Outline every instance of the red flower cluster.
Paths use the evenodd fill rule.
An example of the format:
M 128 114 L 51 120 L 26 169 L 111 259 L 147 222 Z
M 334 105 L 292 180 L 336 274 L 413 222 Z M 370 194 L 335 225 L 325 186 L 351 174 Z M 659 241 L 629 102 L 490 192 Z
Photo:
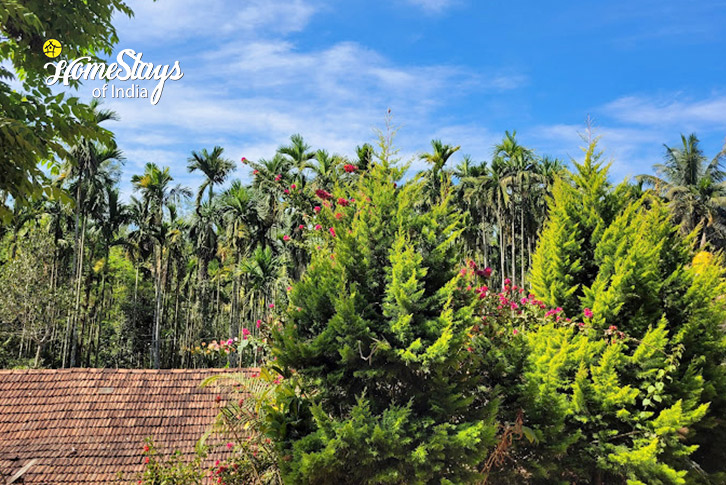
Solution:
M 337 199 L 337 204 L 346 207 L 344 206 L 348 206 L 350 202 L 346 199 L 341 197 Z
M 316 196 L 323 200 L 328 200 L 332 198 L 332 194 L 322 189 L 317 189 L 315 193 L 316 193 Z
M 345 164 L 343 168 L 346 173 L 352 173 L 356 171 L 357 169 L 358 168 L 354 165 L 350 164 Z

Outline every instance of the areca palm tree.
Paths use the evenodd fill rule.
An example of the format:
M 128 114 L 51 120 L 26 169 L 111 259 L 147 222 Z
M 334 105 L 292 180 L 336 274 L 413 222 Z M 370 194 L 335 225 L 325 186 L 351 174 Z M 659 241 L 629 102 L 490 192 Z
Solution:
M 76 333 L 80 312 L 82 277 L 84 270 L 84 257 L 86 237 L 87 216 L 91 209 L 91 205 L 100 203 L 100 194 L 104 193 L 105 186 L 113 184 L 109 171 L 104 169 L 112 162 L 121 162 L 124 156 L 113 140 L 103 144 L 83 138 L 77 145 L 71 148 L 68 163 L 69 178 L 73 181 L 71 185 L 71 190 L 75 195 L 75 211 L 73 273 L 75 279 L 74 288 L 74 307 L 68 318 L 66 342 L 70 345 L 65 346 L 63 361 L 63 367 L 66 363 L 66 352 L 70 350 L 68 362 L 71 367 L 76 366 L 78 342 Z M 101 109 L 99 100 L 93 100 L 90 105 L 94 124 L 99 125 L 106 121 L 119 119 L 115 112 Z
M 144 220 L 139 222 L 144 226 L 146 235 L 153 240 L 153 258 L 152 273 L 154 277 L 155 297 L 155 303 L 152 345 L 152 358 L 156 369 L 160 367 L 160 332 L 163 314 L 163 286 L 164 276 L 162 272 L 164 268 L 164 252 L 170 227 L 165 218 L 165 210 L 170 211 L 170 206 L 180 199 L 191 196 L 191 190 L 179 185 L 172 187 L 173 179 L 170 174 L 168 166 L 162 169 L 153 163 L 146 163 L 144 175 L 133 175 L 132 182 L 134 189 L 142 192 L 143 200 L 143 212 Z
M 244 285 L 244 304 L 250 323 L 259 320 L 269 325 L 270 306 L 275 300 L 278 288 L 284 275 L 284 269 L 281 258 L 275 256 L 270 246 L 262 249 L 259 245 L 255 250 L 242 264 L 242 270 Z M 251 328 L 253 335 L 258 336 L 262 329 Z M 255 352 L 255 366 L 257 357 Z
M 432 166 L 430 170 L 425 175 L 425 191 L 428 195 L 429 200 L 434 204 L 440 195 L 441 189 L 447 177 L 444 167 L 451 156 L 460 149 L 460 146 L 454 146 L 442 143 L 441 140 L 433 139 L 431 143 L 433 149 L 431 153 L 420 154 L 419 158 Z
M 234 162 L 222 157 L 224 149 L 219 146 L 215 146 L 210 154 L 205 148 L 199 152 L 192 151 L 192 153 L 188 160 L 188 171 L 191 173 L 197 171 L 202 172 L 205 178 L 198 190 L 196 202 L 197 208 L 200 206 L 204 193 L 208 192 L 208 201 L 212 201 L 214 194 L 214 185 L 221 185 L 235 168 Z
M 313 182 L 315 188 L 327 190 L 332 190 L 340 175 L 343 162 L 340 156 L 336 155 L 330 155 L 326 150 L 322 150 L 315 151 L 314 162 L 309 165 L 313 173 Z
M 485 199 L 490 207 L 494 207 L 499 245 L 500 280 L 504 280 L 506 272 L 506 261 L 504 221 L 505 214 L 505 210 L 510 200 L 507 183 L 508 169 L 507 164 L 499 157 L 495 157 L 492 161 L 490 165 L 488 176 L 482 177 L 483 190 Z
M 534 169 L 534 156 L 531 150 L 519 144 L 516 138 L 516 131 L 511 132 L 507 131 L 501 142 L 495 145 L 493 155 L 502 159 L 506 164 L 508 173 L 503 182 L 509 187 L 510 197 L 511 253 L 511 278 L 516 281 L 516 238 L 515 225 L 517 209 L 519 209 L 520 227 L 521 257 L 524 257 L 524 208 L 527 202 L 531 179 L 536 176 Z M 521 279 L 524 280 L 524 264 L 522 259 L 522 266 Z
M 640 175 L 636 177 L 639 181 L 654 188 L 669 204 L 673 216 L 684 232 L 689 233 L 699 227 L 701 248 L 710 240 L 723 240 L 726 235 L 726 224 L 724 224 L 724 212 L 726 208 L 726 173 L 721 167 L 724 151 L 721 152 L 709 162 L 700 147 L 698 139 L 694 133 L 688 136 L 681 135 L 681 147 L 676 148 L 665 145 L 666 152 L 664 163 L 653 166 L 658 175 Z
M 241 266 L 244 255 L 248 253 L 250 249 L 258 244 L 258 238 L 254 236 L 260 233 L 257 229 L 259 225 L 255 196 L 252 190 L 242 185 L 237 179 L 223 195 L 220 201 L 220 210 L 226 226 L 226 242 L 231 248 L 235 258 L 235 265 L 232 275 L 232 291 L 230 319 L 230 335 L 233 339 L 239 335 L 239 296 L 242 275 Z
M 290 144 L 281 146 L 278 148 L 277 152 L 288 160 L 295 169 L 299 183 L 303 186 L 306 184 L 305 170 L 310 168 L 309 161 L 316 156 L 316 152 L 309 150 L 312 148 L 305 143 L 303 137 L 299 134 L 295 134 L 290 137 Z

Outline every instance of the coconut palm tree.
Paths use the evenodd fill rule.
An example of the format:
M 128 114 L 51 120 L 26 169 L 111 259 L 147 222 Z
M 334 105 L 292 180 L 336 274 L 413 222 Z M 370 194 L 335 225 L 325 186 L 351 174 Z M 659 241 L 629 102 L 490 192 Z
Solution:
M 664 163 L 653 166 L 657 175 L 640 175 L 635 178 L 648 186 L 653 187 L 668 203 L 674 218 L 680 225 L 684 232 L 689 233 L 699 228 L 700 246 L 705 246 L 708 241 L 722 241 L 726 236 L 726 226 L 724 222 L 724 212 L 726 208 L 726 173 L 721 166 L 725 151 L 720 152 L 709 163 L 700 147 L 698 137 L 694 134 L 687 136 L 681 135 L 682 146 L 677 148 L 664 145 L 666 150 Z

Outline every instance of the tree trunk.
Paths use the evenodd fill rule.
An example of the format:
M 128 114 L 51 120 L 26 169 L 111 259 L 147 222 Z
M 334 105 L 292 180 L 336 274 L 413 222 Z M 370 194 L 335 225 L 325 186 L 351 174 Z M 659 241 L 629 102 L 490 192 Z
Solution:
M 70 367 L 75 367 L 77 359 L 78 344 L 77 333 L 77 326 L 80 310 L 81 291 L 83 268 L 83 256 L 85 243 L 86 225 L 86 219 L 83 217 L 80 239 L 80 243 L 77 268 L 76 288 L 76 292 L 74 308 L 71 327 L 71 344 Z
M 163 250 L 160 246 L 157 250 L 155 265 L 155 273 L 154 277 L 155 283 L 155 308 L 154 317 L 153 340 L 152 344 L 153 350 L 153 362 L 154 368 L 159 369 L 160 367 L 160 337 L 161 315 L 162 291 L 162 274 L 161 276 L 162 264 Z
M 524 231 L 524 212 L 523 205 L 520 209 L 520 259 L 521 265 L 520 272 L 521 276 L 520 281 L 521 286 L 524 287 L 525 277 L 525 268 Z
M 514 210 L 512 211 L 511 232 L 511 238 L 512 236 L 511 245 L 511 271 L 512 271 L 511 275 L 512 285 L 516 285 L 516 256 L 515 252 L 516 248 L 515 225 L 516 214 Z
M 497 220 L 499 236 L 499 248 L 500 270 L 500 279 L 503 287 L 503 282 L 505 278 L 505 260 L 504 262 L 505 253 L 504 246 L 503 229 L 501 213 L 501 209 L 502 208 L 498 207 L 497 214 Z

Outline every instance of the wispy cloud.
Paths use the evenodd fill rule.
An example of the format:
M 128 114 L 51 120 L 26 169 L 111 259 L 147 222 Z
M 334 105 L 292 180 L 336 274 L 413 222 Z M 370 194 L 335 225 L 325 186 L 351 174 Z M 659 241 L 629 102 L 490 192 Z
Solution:
M 517 89 L 528 81 L 522 74 L 506 70 L 479 73 L 456 65 L 401 63 L 357 42 L 341 40 L 306 48 L 292 32 L 305 28 L 318 7 L 307 2 L 253 1 L 237 12 L 234 2 L 181 0 L 134 5 L 137 17 L 121 33 L 121 38 L 147 45 L 168 35 L 193 47 L 182 63 L 185 74 L 183 80 L 167 83 L 160 103 L 153 107 L 147 100 L 107 99 L 106 104 L 120 114 L 122 121 L 114 129 L 128 159 L 127 172 L 139 171 L 148 160 L 170 165 L 176 178 L 190 184 L 199 182 L 184 169 L 189 151 L 218 144 L 224 146 L 228 157 L 235 159 L 244 156 L 252 160 L 272 156 L 279 145 L 287 142 L 291 134 L 300 132 L 312 146 L 351 156 L 356 146 L 374 138 L 374 128 L 382 124 L 386 110 L 391 107 L 397 123 L 403 126 L 400 142 L 403 153 L 412 154 L 427 149 L 426 142 L 433 137 L 451 138 L 451 143 L 464 143 L 462 136 L 477 150 L 475 137 L 484 132 L 473 126 L 449 121 L 440 114 L 449 102 L 463 99 L 469 93 L 497 93 Z M 238 31 L 229 26 L 242 23 Z M 204 12 L 203 21 L 198 18 L 199 12 Z M 245 180 L 249 174 L 237 173 Z M 431 134 L 432 126 L 439 130 Z
M 428 13 L 438 13 L 446 9 L 459 3 L 458 0 L 404 0 L 408 3 L 422 9 Z
M 695 100 L 691 99 L 684 99 L 676 94 L 665 97 L 628 96 L 619 98 L 603 107 L 603 112 L 621 122 L 655 126 L 672 126 L 692 130 L 723 130 L 726 126 L 726 96 L 714 96 Z
M 188 44 L 190 40 L 205 41 L 218 39 L 222 36 L 230 36 L 270 34 L 287 34 L 305 29 L 317 8 L 313 2 L 302 0 L 247 0 L 243 2 L 234 2 L 223 0 L 178 0 L 158 2 L 150 2 L 146 0 L 129 0 L 129 4 L 136 14 L 132 20 L 119 19 L 124 40 L 132 41 L 143 40 L 157 40 L 167 42 L 183 41 Z

